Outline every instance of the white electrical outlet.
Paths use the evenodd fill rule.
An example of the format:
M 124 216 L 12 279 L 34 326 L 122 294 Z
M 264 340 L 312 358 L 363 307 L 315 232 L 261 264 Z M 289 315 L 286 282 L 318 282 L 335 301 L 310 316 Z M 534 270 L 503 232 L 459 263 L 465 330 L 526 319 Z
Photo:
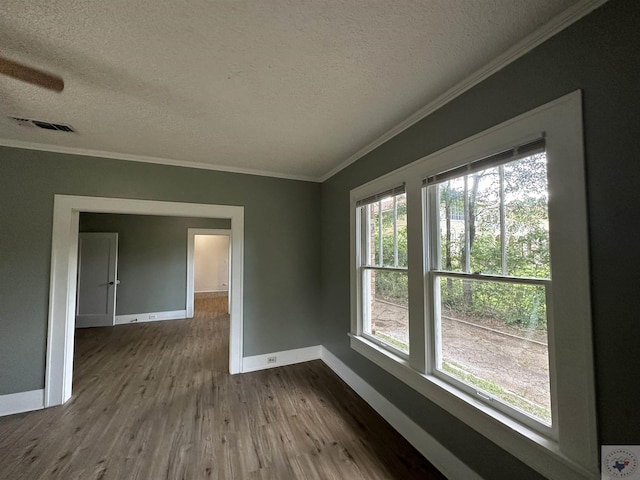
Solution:
M 275 356 L 271 356 L 273 357 L 267 357 L 267 363 L 270 364 L 278 362 L 277 361 L 277 357 Z

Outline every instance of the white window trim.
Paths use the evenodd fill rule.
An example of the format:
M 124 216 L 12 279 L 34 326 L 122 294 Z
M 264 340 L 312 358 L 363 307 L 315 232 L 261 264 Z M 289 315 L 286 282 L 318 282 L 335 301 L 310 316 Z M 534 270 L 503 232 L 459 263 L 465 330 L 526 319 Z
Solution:
M 549 479 L 570 479 L 599 478 L 589 282 L 588 240 L 583 149 L 581 91 L 576 91 L 417 161 L 351 191 L 351 347 Z M 426 268 L 423 248 L 426 229 L 423 218 L 422 179 L 434 174 L 540 136 L 543 131 L 547 142 L 550 217 L 554 299 L 564 299 L 554 303 L 555 317 L 564 319 L 549 328 L 550 369 L 552 386 L 558 392 L 553 418 L 558 437 L 546 436 L 461 391 L 430 373 L 427 364 L 432 342 L 417 342 L 412 339 L 429 338 L 434 334 L 425 320 L 425 285 Z M 405 182 L 408 212 L 410 345 L 411 351 L 408 361 L 363 337 L 359 317 L 360 288 L 356 242 L 356 201 L 393 186 Z
M 401 359 L 409 361 L 409 353 L 401 350 L 369 333 L 370 325 L 365 325 L 370 317 L 369 306 L 358 302 L 358 318 L 363 320 L 358 322 L 358 329 L 357 334 L 370 342 L 379 346 L 380 348 L 388 350 Z M 359 298 L 369 295 L 365 293 L 370 287 L 367 285 L 363 285 L 363 277 L 366 270 L 397 271 L 408 273 L 408 267 L 388 266 L 381 265 L 382 260 L 376 263 L 363 262 L 362 253 L 357 260 L 359 270 L 357 283 L 358 294 Z M 364 246 L 366 258 L 369 258 L 369 252 L 365 250 L 369 244 L 367 237 L 367 226 L 365 218 L 368 214 L 363 213 L 357 216 L 356 220 L 356 242 L 360 246 L 360 250 L 356 249 L 356 252 L 361 253 Z M 367 207 L 365 204 L 362 208 Z
M 436 318 L 439 314 L 439 302 L 437 288 L 434 280 L 437 275 L 445 277 L 459 273 L 447 271 L 440 268 L 435 268 L 440 252 L 437 238 L 440 234 L 439 230 L 428 232 L 435 224 L 439 229 L 439 203 L 437 199 L 437 190 L 439 183 L 424 187 L 424 203 L 426 222 L 431 225 L 424 230 L 427 234 L 425 251 L 429 252 L 430 259 L 425 262 L 426 284 L 427 294 L 430 295 L 427 305 L 437 304 L 427 309 L 427 323 L 430 327 L 429 332 L 434 344 L 440 343 L 439 332 L 436 326 Z M 553 284 L 550 278 L 521 278 L 503 273 L 490 275 L 482 273 L 476 274 L 470 273 L 467 278 L 484 281 L 496 281 L 507 282 L 511 284 L 534 284 L 544 287 L 546 295 L 548 332 L 553 330 Z M 554 440 L 558 440 L 557 416 L 554 408 L 552 425 L 548 425 L 504 402 L 498 400 L 488 392 L 484 392 L 492 399 L 492 405 L 517 421 Z M 483 397 L 475 387 L 466 385 L 460 380 L 437 368 L 435 351 L 432 351 L 427 372 L 435 376 L 472 396 Z M 556 397 L 555 386 L 555 378 L 550 378 L 552 403 Z M 498 163 L 495 167 L 501 166 L 509 163 L 513 159 L 507 159 L 502 163 Z M 435 296 L 435 301 L 431 302 L 431 296 Z M 554 370 L 550 369 L 550 374 L 554 375 Z M 432 221 L 434 217 L 438 218 L 437 222 Z

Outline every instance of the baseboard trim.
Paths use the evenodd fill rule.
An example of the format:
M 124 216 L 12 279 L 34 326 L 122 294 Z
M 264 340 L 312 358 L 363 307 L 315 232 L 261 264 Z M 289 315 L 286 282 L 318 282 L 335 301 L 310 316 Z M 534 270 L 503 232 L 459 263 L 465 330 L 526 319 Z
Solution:
M 44 407 L 44 389 L 35 390 L 15 393 L 11 394 L 0 395 L 0 416 L 4 416 L 31 411 L 43 409 Z
M 168 311 L 120 315 L 116 315 L 115 320 L 116 325 L 135 323 L 151 322 L 168 320 L 183 319 L 187 317 L 186 310 L 178 310 L 174 311 Z
M 322 346 L 314 346 L 253 356 L 243 358 L 242 365 L 242 373 L 246 373 L 260 370 L 298 363 L 314 360 L 321 359 L 321 352 Z M 275 361 L 268 360 L 275 358 Z
M 362 398 L 396 430 L 437 468 L 443 475 L 452 480 L 458 479 L 471 480 L 483 480 L 480 476 L 444 447 L 434 438 L 427 433 L 400 410 L 360 377 L 327 349 L 322 346 L 321 353 L 321 360 L 332 370 L 351 388 Z
M 228 289 L 214 289 L 210 290 L 202 290 L 194 291 L 194 294 L 203 293 L 227 293 L 228 291 Z

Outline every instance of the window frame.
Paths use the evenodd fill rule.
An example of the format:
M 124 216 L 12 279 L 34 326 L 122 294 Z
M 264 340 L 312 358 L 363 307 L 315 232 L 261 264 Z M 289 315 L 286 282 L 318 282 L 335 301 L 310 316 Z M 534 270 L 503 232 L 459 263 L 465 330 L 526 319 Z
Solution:
M 401 194 L 405 194 L 403 184 L 401 193 L 399 186 L 390 190 L 388 196 L 380 196 L 378 200 L 355 206 L 360 214 L 356 214 L 356 237 L 358 256 L 357 264 L 358 272 L 357 287 L 359 294 L 359 335 L 382 348 L 407 361 L 410 353 L 399 349 L 393 345 L 378 338 L 368 332 L 367 324 L 371 322 L 369 307 L 365 305 L 365 298 L 369 289 L 368 282 L 365 282 L 365 277 L 368 271 L 406 272 L 408 276 L 408 267 L 400 267 L 397 263 L 397 211 L 394 204 L 394 266 L 383 266 L 383 251 L 379 251 L 379 261 L 373 264 L 368 261 L 370 257 L 368 228 L 369 209 L 374 203 L 378 203 L 380 219 L 382 215 L 381 201 L 390 197 L 396 197 Z M 376 197 L 387 190 L 375 193 Z M 380 232 L 380 242 L 382 245 L 382 232 Z
M 506 272 L 505 243 L 501 243 L 501 273 L 494 273 L 449 271 L 440 266 L 441 250 L 440 240 L 441 234 L 440 225 L 441 221 L 440 206 L 437 189 L 442 180 L 423 185 L 423 215 L 425 215 L 425 286 L 434 300 L 426 309 L 426 321 L 432 332 L 433 343 L 427 363 L 426 371 L 445 382 L 450 384 L 480 401 L 486 403 L 532 429 L 550 438 L 557 439 L 558 435 L 557 422 L 552 410 L 552 424 L 548 425 L 521 411 L 505 402 L 499 400 L 493 395 L 467 384 L 438 368 L 438 344 L 442 343 L 441 334 L 441 323 L 438 318 L 440 314 L 440 301 L 436 278 L 452 278 L 520 285 L 540 286 L 544 288 L 547 308 L 548 333 L 553 329 L 553 293 L 551 277 L 526 277 L 510 275 Z M 486 168 L 500 168 L 517 159 L 505 158 Z M 550 380 L 551 402 L 554 403 L 556 398 L 555 383 Z M 504 219 L 501 214 L 501 235 L 504 235 Z M 452 178 L 459 178 L 469 173 L 460 171 L 460 175 Z M 521 154 L 518 158 L 525 158 Z
M 599 476 L 589 278 L 588 240 L 582 123 L 582 95 L 576 91 L 425 157 L 352 190 L 350 196 L 351 237 L 351 347 L 528 465 L 549 478 L 567 479 L 592 478 Z M 550 242 L 553 276 L 553 319 L 548 331 L 549 357 L 551 389 L 556 392 L 552 412 L 553 431 L 546 432 L 485 403 L 435 374 L 435 330 L 429 312 L 434 296 L 427 283 L 429 240 L 426 207 L 426 189 L 421 188 L 423 179 L 542 136 L 546 139 L 549 198 Z M 407 359 L 371 341 L 362 335 L 361 288 L 359 284 L 356 201 L 404 182 L 407 199 L 410 352 Z

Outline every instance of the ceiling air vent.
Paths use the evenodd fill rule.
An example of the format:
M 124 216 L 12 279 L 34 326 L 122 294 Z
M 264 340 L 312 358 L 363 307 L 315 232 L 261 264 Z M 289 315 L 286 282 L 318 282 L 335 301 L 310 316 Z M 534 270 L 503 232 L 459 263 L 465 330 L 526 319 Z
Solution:
M 75 129 L 71 126 L 67 124 L 60 124 L 43 121 L 24 118 L 18 117 L 9 116 L 9 118 L 17 124 L 21 126 L 28 127 L 36 127 L 48 130 L 67 132 L 75 132 Z

